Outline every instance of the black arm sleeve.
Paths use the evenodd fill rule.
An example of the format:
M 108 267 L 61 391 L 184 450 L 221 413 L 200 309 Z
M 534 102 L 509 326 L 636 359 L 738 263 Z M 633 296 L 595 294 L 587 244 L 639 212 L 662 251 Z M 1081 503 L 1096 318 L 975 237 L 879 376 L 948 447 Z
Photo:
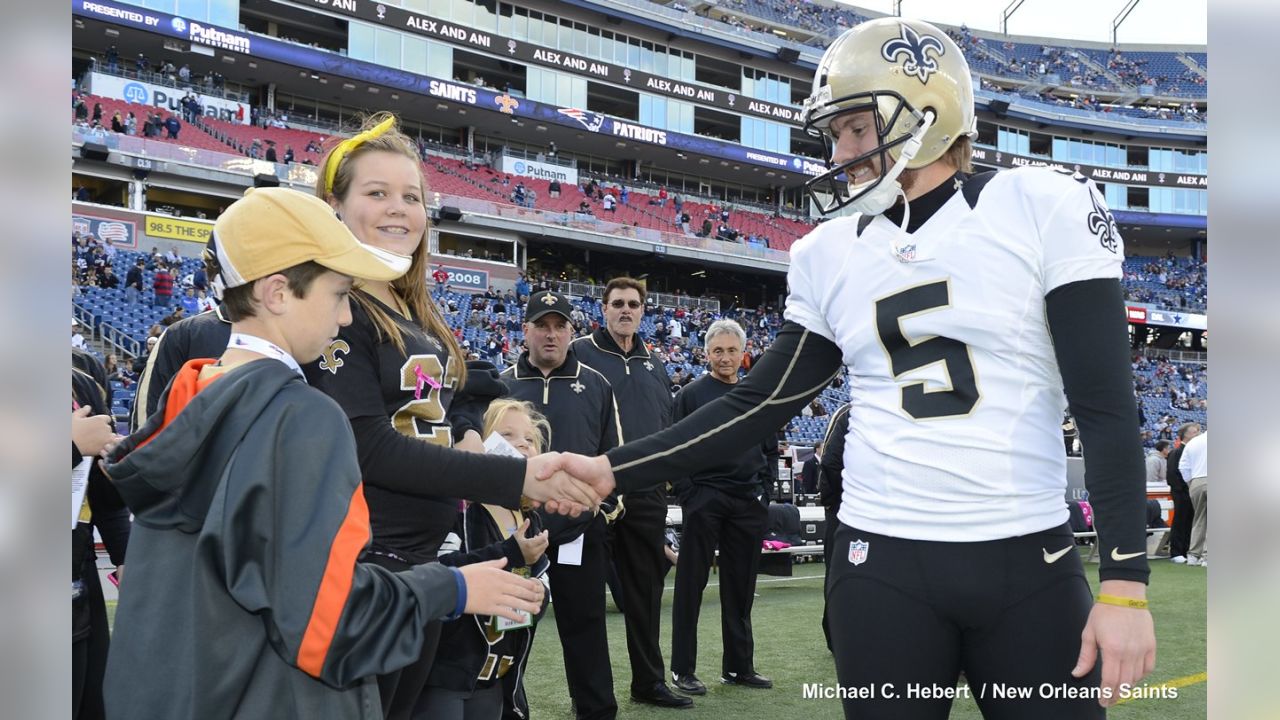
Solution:
M 1117 279 L 1098 279 L 1075 282 L 1056 288 L 1046 296 L 1047 320 L 1071 413 L 1075 417 L 1085 455 L 1085 481 L 1093 511 L 1101 554 L 1099 574 L 1102 580 L 1148 581 L 1149 569 L 1146 554 L 1145 513 L 1145 473 L 1133 387 L 1122 289 Z
M 355 435 L 360 466 L 366 484 L 397 492 L 420 496 L 459 498 L 516 509 L 520 508 L 526 465 L 523 459 L 468 452 L 438 445 L 402 435 L 393 429 L 385 416 L 352 418 L 351 423 Z
M 749 374 L 724 396 L 700 408 L 683 420 L 664 431 L 625 444 L 608 453 L 619 492 L 636 492 L 656 486 L 662 479 L 690 474 L 722 458 L 740 453 L 772 435 L 824 388 L 841 369 L 842 353 L 836 344 L 794 322 L 787 322 Z
M 847 432 L 850 407 L 848 402 L 839 408 L 831 419 L 823 444 L 823 452 L 820 460 L 818 487 L 821 504 L 827 508 L 835 508 L 840 505 L 842 498 L 842 476 L 844 465 L 843 457 Z

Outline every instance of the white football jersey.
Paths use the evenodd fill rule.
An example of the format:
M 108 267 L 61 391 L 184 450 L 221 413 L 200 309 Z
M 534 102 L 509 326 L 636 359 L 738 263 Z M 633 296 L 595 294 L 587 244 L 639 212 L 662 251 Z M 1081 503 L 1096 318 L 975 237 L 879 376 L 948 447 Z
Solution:
M 850 372 L 851 407 L 844 455 L 842 523 L 888 536 L 935 541 L 983 541 L 1035 533 L 1065 523 L 1066 462 L 1061 423 L 1066 403 L 1046 317 L 1045 295 L 1059 286 L 1086 279 L 1120 278 L 1123 250 L 1117 227 L 1096 185 L 1083 177 L 1043 168 L 1021 168 L 998 173 L 988 181 L 971 209 L 964 192 L 957 192 L 921 227 L 909 236 L 888 218 L 855 216 L 824 223 L 793 246 L 785 317 L 837 343 Z

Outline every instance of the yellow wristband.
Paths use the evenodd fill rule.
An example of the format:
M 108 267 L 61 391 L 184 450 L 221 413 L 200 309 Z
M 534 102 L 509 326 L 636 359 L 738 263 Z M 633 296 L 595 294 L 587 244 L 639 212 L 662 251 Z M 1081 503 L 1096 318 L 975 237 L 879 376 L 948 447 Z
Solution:
M 1096 598 L 1096 602 L 1104 604 L 1126 607 L 1134 609 L 1148 609 L 1149 605 L 1147 600 L 1104 594 L 1099 594 Z

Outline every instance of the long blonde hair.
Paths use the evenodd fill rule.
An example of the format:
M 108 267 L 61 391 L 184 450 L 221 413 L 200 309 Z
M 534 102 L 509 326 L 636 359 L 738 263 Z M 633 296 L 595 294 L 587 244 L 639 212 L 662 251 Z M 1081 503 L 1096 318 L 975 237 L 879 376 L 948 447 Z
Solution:
M 400 129 L 394 114 L 382 111 L 365 118 L 358 133 L 368 133 L 384 122 L 391 121 L 390 128 L 364 139 L 355 147 L 341 141 L 329 148 L 320 164 L 321 171 L 316 185 L 316 195 L 327 202 L 334 198 L 344 201 L 349 191 L 354 172 L 353 160 L 372 152 L 383 152 L 405 156 L 413 161 L 418 170 L 423 192 L 422 203 L 426 206 L 426 185 L 415 143 Z M 430 229 L 429 219 L 423 236 L 413 253 L 410 270 L 390 284 L 391 292 L 406 304 L 419 327 L 442 343 L 453 361 L 455 389 L 460 390 L 466 381 L 466 358 L 454 335 L 427 290 L 427 271 L 430 261 L 427 239 Z M 352 295 L 374 322 L 380 340 L 388 338 L 403 355 L 407 353 L 400 327 L 362 290 Z M 333 179 L 330 187 L 328 180 L 331 170 Z M 329 168 L 332 161 L 337 168 Z
M 550 443 L 551 431 L 549 421 L 530 402 L 509 398 L 501 398 L 491 401 L 484 415 L 482 436 L 487 438 L 506 415 L 511 412 L 520 412 L 528 416 L 533 426 L 537 431 L 535 439 L 534 455 L 541 454 Z

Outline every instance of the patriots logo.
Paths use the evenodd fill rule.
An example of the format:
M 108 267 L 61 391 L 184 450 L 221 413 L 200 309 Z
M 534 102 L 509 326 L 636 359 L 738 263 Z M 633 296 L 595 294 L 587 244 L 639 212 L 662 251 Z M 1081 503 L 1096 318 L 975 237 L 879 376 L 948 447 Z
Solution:
M 319 368 L 330 372 L 335 375 L 340 367 L 344 366 L 344 360 L 336 356 L 338 352 L 349 353 L 351 349 L 348 343 L 343 340 L 335 340 L 324 352 L 322 358 L 319 363 Z
M 939 38 L 929 35 L 921 35 L 908 25 L 901 24 L 901 37 L 890 39 L 882 46 L 881 53 L 884 60 L 891 62 L 898 62 L 898 58 L 905 54 L 902 64 L 903 71 L 919 79 L 922 84 L 927 84 L 930 75 L 938 71 L 937 58 L 945 54 L 945 47 Z M 928 54 L 932 50 L 937 57 L 932 57 Z
M 99 226 L 99 236 L 104 240 L 118 245 L 123 244 L 127 244 L 129 240 L 129 233 L 128 229 L 123 223 L 117 222 L 102 222 Z
M 1101 246 L 1114 254 L 1117 254 L 1120 238 L 1118 227 L 1111 212 L 1099 198 L 1093 188 L 1090 188 L 1090 198 L 1094 209 L 1087 217 L 1088 228 L 1092 233 L 1098 236 Z
M 599 132 L 605 119 L 603 115 L 596 113 L 573 108 L 559 108 L 558 112 L 580 123 L 583 127 L 592 132 Z

